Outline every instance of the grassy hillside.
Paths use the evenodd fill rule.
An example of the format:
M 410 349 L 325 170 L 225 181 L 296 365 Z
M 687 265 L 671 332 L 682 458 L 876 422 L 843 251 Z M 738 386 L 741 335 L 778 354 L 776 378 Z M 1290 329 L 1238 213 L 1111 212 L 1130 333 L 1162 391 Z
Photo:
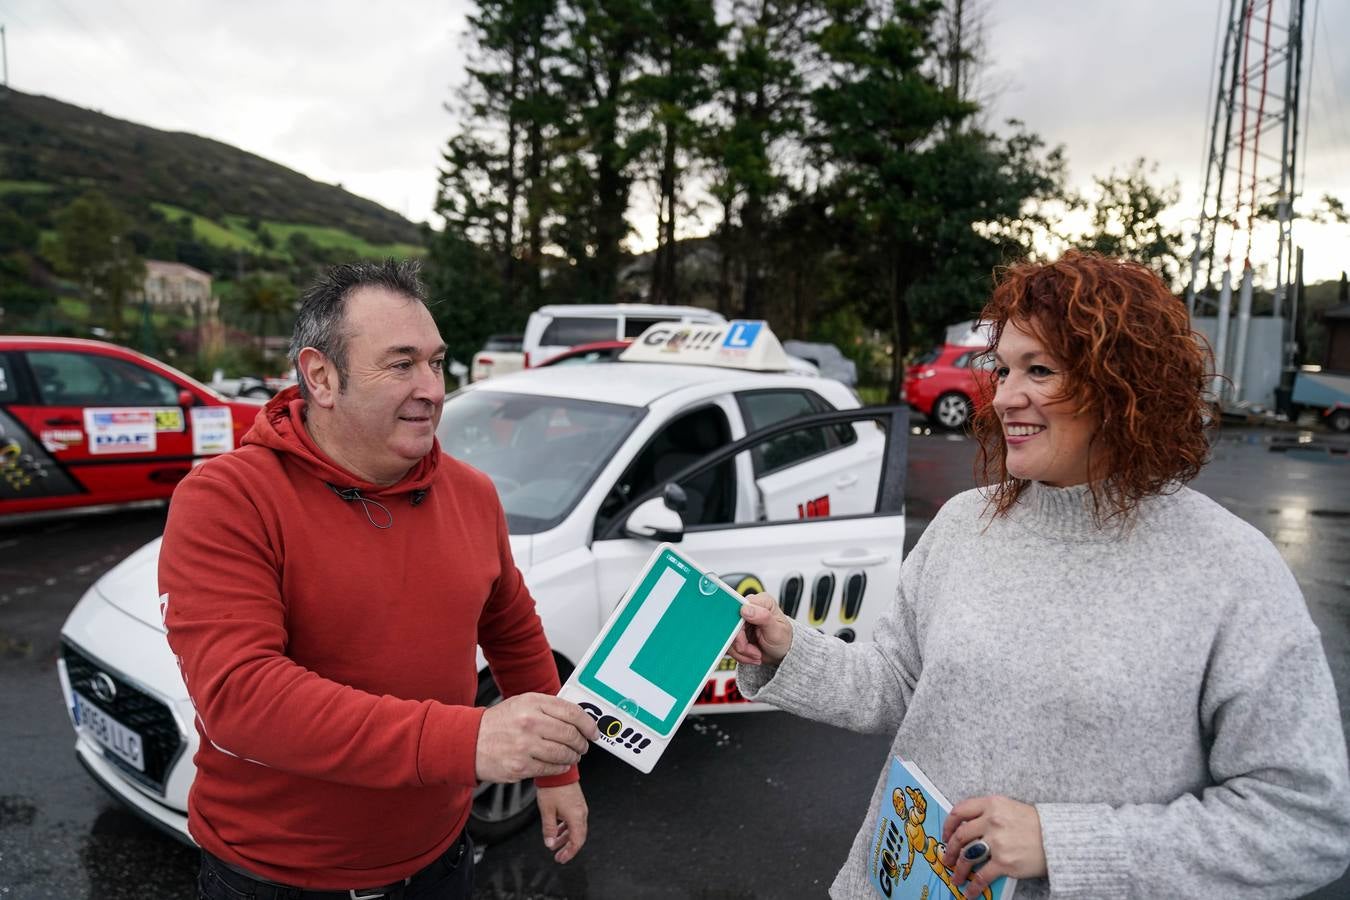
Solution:
M 307 225 L 345 233 L 366 246 L 418 245 L 421 241 L 418 226 L 394 212 L 333 185 L 322 184 L 285 167 L 229 145 L 190 134 L 162 131 L 111 117 L 52 99 L 11 90 L 0 99 L 0 195 L 43 194 L 58 205 L 95 186 L 127 208 L 151 202 L 179 208 L 230 230 L 227 217 L 268 222 L 281 231 Z
M 288 259 L 292 256 L 286 246 L 292 234 L 301 234 L 317 247 L 327 250 L 339 250 L 351 256 L 371 259 L 390 256 L 401 257 L 422 255 L 425 249 L 419 244 L 397 243 L 374 244 L 338 228 L 290 222 L 259 221 L 257 231 L 250 227 L 250 219 L 240 215 L 228 214 L 218 221 L 166 203 L 153 203 L 152 207 L 173 222 L 186 218 L 190 221 L 194 237 L 203 242 L 229 250 L 240 250 L 262 257 Z M 269 242 L 263 234 L 272 237 Z
M 233 372 L 273 371 L 277 361 L 263 356 L 264 335 L 289 332 L 292 303 L 319 270 L 336 262 L 425 255 L 423 229 L 393 211 L 229 145 L 188 134 L 163 132 L 46 98 L 12 91 L 0 95 L 0 332 L 110 336 L 202 375 L 219 366 Z M 119 316 L 108 301 L 79 281 L 58 233 L 84 234 L 84 247 L 103 245 L 80 228 L 104 228 L 109 241 L 128 249 L 133 258 L 183 262 L 210 274 L 227 335 L 223 346 L 201 347 L 199 325 L 190 309 L 145 307 L 132 295 Z M 71 226 L 75 209 L 82 225 Z

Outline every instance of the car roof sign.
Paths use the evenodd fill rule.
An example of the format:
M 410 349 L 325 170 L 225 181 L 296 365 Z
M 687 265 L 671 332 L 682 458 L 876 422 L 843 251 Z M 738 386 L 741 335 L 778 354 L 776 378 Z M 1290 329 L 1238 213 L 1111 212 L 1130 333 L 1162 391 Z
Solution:
M 711 366 L 755 371 L 784 372 L 789 370 L 789 360 L 778 339 L 763 320 L 734 320 L 716 325 L 673 321 L 657 323 L 649 327 L 618 357 L 625 362 L 669 363 Z

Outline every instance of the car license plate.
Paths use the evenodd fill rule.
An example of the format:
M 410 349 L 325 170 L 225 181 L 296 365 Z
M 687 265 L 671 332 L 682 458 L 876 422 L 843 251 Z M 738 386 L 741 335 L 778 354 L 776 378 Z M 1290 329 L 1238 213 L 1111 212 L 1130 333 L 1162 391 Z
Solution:
M 138 771 L 144 772 L 144 760 L 142 739 L 139 734 L 119 722 L 76 692 L 74 692 L 76 720 L 81 731 Z

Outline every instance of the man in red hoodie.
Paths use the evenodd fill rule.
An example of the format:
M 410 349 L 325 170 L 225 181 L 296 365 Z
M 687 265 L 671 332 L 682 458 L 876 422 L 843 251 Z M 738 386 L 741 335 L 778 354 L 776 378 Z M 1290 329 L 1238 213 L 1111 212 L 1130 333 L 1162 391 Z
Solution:
M 167 632 L 198 715 L 197 775 L 189 795 L 189 830 L 204 852 L 198 892 L 202 898 L 462 898 L 472 891 L 472 851 L 465 828 L 476 783 L 535 779 L 545 842 L 560 863 L 570 860 L 585 842 L 587 809 L 574 766 L 597 730 L 580 708 L 556 697 L 559 677 L 533 601 L 512 559 L 503 510 L 487 476 L 443 454 L 434 435 L 444 398 L 444 345 L 429 311 L 414 263 L 336 266 L 303 295 L 291 348 L 300 383 L 267 404 L 237 450 L 194 469 L 174 493 L 160 555 L 159 582 Z M 479 645 L 506 700 L 490 709 L 475 708 Z

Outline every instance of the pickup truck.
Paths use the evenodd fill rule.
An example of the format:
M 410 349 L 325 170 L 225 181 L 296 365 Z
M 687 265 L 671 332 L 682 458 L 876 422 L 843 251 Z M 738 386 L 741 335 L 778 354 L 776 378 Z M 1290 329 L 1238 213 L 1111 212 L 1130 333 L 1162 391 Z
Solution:
M 1350 372 L 1327 371 L 1315 366 L 1305 366 L 1295 377 L 1291 399 L 1296 406 L 1320 409 L 1324 423 L 1334 431 L 1345 433 L 1350 431 Z
M 522 335 L 493 335 L 488 338 L 483 347 L 472 359 L 470 373 L 470 381 L 475 382 L 494 376 L 507 374 L 525 369 L 525 358 L 522 348 Z

